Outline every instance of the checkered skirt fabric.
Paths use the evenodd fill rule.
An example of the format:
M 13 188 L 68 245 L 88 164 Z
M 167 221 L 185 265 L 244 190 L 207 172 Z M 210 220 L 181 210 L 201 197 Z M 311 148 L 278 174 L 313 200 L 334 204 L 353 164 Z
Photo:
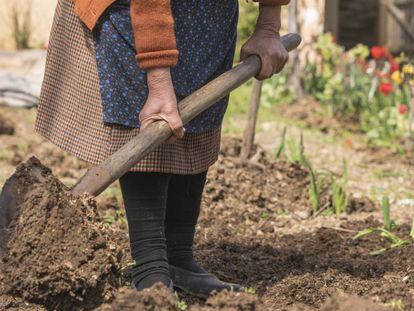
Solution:
M 92 164 L 97 164 L 112 154 L 137 134 L 140 130 L 119 125 L 102 123 L 102 107 L 92 34 L 75 14 L 72 0 L 58 0 L 49 43 L 45 72 L 36 122 L 36 131 L 44 137 L 66 151 Z M 130 170 L 132 171 L 157 172 L 180 174 L 195 174 L 207 170 L 217 159 L 220 146 L 220 139 L 221 131 L 219 129 L 199 134 L 187 134 L 184 138 L 173 144 L 163 144 Z

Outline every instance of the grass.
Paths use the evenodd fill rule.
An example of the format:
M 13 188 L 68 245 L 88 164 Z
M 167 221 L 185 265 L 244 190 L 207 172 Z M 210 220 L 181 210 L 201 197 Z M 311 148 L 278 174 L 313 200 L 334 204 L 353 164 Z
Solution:
M 396 311 L 401 311 L 405 309 L 405 305 L 403 301 L 400 299 L 393 299 L 384 304 L 384 306 L 387 308 L 389 308 Z
M 404 175 L 400 172 L 389 169 L 378 169 L 373 172 L 375 178 L 379 180 L 386 178 L 391 178 L 400 177 Z
M 182 300 L 181 300 L 177 303 L 177 307 L 179 310 L 183 310 L 184 311 L 188 309 L 188 303 L 186 301 Z
M 332 206 L 335 213 L 338 217 L 341 214 L 346 212 L 348 205 L 347 185 L 348 181 L 348 165 L 346 160 L 344 158 L 343 163 L 343 172 L 340 178 L 336 178 L 334 175 L 331 175 L 332 200 Z
M 374 233 L 378 233 L 381 238 L 385 238 L 387 240 L 391 243 L 389 247 L 381 248 L 370 252 L 371 255 L 378 255 L 382 254 L 388 250 L 401 247 L 412 243 L 412 241 L 402 239 L 392 232 L 396 227 L 396 223 L 391 219 L 390 214 L 390 207 L 389 198 L 386 196 L 384 196 L 382 205 L 383 219 L 383 228 L 379 227 L 372 227 L 362 230 L 356 234 L 353 238 L 354 240 Z M 412 228 L 411 229 L 410 236 L 414 241 L 414 220 L 413 218 Z

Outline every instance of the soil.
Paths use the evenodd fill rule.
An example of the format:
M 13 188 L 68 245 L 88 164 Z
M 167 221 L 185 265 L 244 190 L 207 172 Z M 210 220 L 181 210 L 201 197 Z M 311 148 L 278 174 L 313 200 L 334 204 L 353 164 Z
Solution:
M 327 111 L 317 102 L 311 98 L 306 98 L 296 103 L 283 105 L 279 106 L 277 110 L 280 115 L 287 118 L 300 121 L 308 128 L 316 128 L 325 133 L 331 133 L 340 134 L 344 129 L 353 132 L 360 132 L 356 123 L 351 120 L 347 121 L 327 116 Z
M 368 299 L 363 298 L 353 295 L 348 295 L 340 292 L 334 295 L 326 301 L 320 309 L 320 310 L 325 311 L 347 311 L 351 310 L 356 311 L 383 311 L 387 309 L 375 303 Z M 315 309 L 304 305 L 300 306 L 296 306 L 289 311 L 311 311 Z
M 113 298 L 115 290 L 119 285 L 122 252 L 114 239 L 116 235 L 111 228 L 105 227 L 100 220 L 95 201 L 87 197 L 74 198 L 66 192 L 66 187 L 62 184 L 37 159 L 33 158 L 26 163 L 19 166 L 16 171 L 20 201 L 17 214 L 13 219 L 6 234 L 6 245 L 2 262 L 0 280 L 0 293 L 22 298 L 26 301 L 43 305 L 49 310 L 71 310 L 75 307 L 79 309 L 89 309 Z M 42 175 L 39 177 L 31 172 L 39 167 Z
M 124 288 L 120 290 L 115 300 L 110 304 L 106 304 L 95 310 L 98 311 L 122 311 L 126 310 L 137 311 L 176 311 L 178 300 L 169 289 L 162 284 L 156 284 L 151 289 L 147 289 L 140 292 L 137 292 L 133 290 Z
M 13 135 L 14 133 L 14 126 L 12 122 L 8 120 L 2 115 L 0 113 L 0 135 Z
M 196 238 L 195 255 L 204 268 L 225 281 L 236 282 L 252 289 L 257 295 L 222 293 L 205 301 L 180 293 L 179 298 L 189 304 L 189 310 L 318 310 L 379 310 L 384 304 L 401 306 L 401 310 L 414 310 L 414 247 L 412 243 L 403 247 L 390 249 L 390 243 L 380 236 L 373 234 L 357 240 L 352 239 L 359 230 L 381 225 L 381 210 L 378 204 L 361 195 L 351 202 L 350 213 L 338 216 L 313 216 L 309 214 L 308 188 L 309 184 L 307 170 L 299 165 L 276 159 L 266 150 L 256 146 L 249 164 L 241 164 L 238 159 L 240 144 L 239 139 L 224 139 L 219 161 L 209 172 Z M 96 202 L 88 197 L 74 198 L 66 193 L 65 188 L 46 168 L 41 183 L 26 174 L 32 165 L 41 165 L 33 160 L 20 166 L 18 170 L 27 189 L 23 189 L 19 215 L 13 222 L 9 235 L 20 239 L 9 239 L 0 277 L 0 309 L 13 310 L 87 310 L 98 308 L 102 310 L 142 310 L 142 304 L 150 310 L 178 310 L 173 297 L 160 288 L 137 294 L 129 289 L 127 267 L 131 260 L 128 254 L 127 228 L 118 186 L 114 186 Z M 0 140 L 0 146 L 10 153 L 0 161 L 0 175 L 8 176 L 13 172 L 11 162 L 16 154 L 20 157 L 17 162 L 25 161 L 34 152 L 62 180 L 71 185 L 89 166 L 32 134 L 30 122 L 25 127 L 19 121 L 15 135 Z M 392 210 L 392 215 L 398 226 L 394 233 L 404 240 L 411 241 L 410 232 L 414 211 L 408 207 Z M 20 119 L 31 119 L 20 110 L 7 111 L 7 115 L 19 114 Z M 370 252 L 387 247 L 387 252 L 373 257 Z M 338 289 L 346 294 L 345 298 L 337 295 Z M 326 153 L 319 152 L 322 162 Z M 357 149 L 352 149 L 353 155 L 359 155 Z M 19 144 L 23 141 L 27 143 L 23 149 Z M 327 192 L 325 200 L 331 199 Z
M 25 310 L 30 311 L 45 311 L 46 309 L 42 306 L 30 303 L 27 302 L 20 298 L 3 295 L 0 295 L 0 310 L 17 311 L 21 311 Z

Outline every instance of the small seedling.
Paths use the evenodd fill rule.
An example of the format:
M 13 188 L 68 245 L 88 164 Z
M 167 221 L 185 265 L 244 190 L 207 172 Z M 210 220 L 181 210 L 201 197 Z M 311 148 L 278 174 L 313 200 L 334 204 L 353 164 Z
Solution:
M 245 292 L 249 294 L 254 295 L 256 294 L 256 290 L 254 288 L 250 287 L 249 287 L 245 289 Z
M 267 212 L 262 212 L 260 216 L 261 219 L 266 220 L 269 218 L 269 213 Z
M 115 221 L 116 221 L 114 216 L 108 213 L 104 216 L 104 223 L 111 225 L 115 223 Z
M 278 208 L 275 213 L 278 216 L 285 216 L 289 215 L 289 212 L 286 210 L 282 208 Z
M 188 309 L 188 303 L 186 301 L 182 300 L 180 300 L 177 305 L 177 307 L 179 310 L 183 310 L 183 311 Z
M 281 140 L 278 148 L 276 154 L 276 158 L 279 159 L 282 155 L 283 154 L 285 149 L 286 137 L 287 128 L 286 125 L 283 129 L 281 136 Z
M 331 177 L 332 197 L 332 204 L 336 215 L 340 215 L 342 213 L 346 212 L 348 204 L 348 197 L 346 191 L 347 191 L 348 175 L 348 165 L 345 159 L 343 162 L 343 172 L 341 178 L 338 179 L 333 176 Z
M 395 228 L 396 226 L 395 222 L 390 218 L 390 205 L 389 198 L 388 196 L 384 196 L 382 202 L 383 220 L 384 224 L 384 228 L 389 231 Z
M 312 208 L 313 214 L 317 214 L 316 213 L 319 209 L 320 205 L 321 193 L 322 184 L 316 173 L 313 169 L 309 162 L 308 164 L 307 162 L 307 167 L 309 171 L 310 179 L 309 196 Z
M 383 305 L 386 307 L 396 311 L 401 311 L 405 309 L 405 305 L 403 301 L 400 299 L 393 299 Z
M 391 249 L 401 247 L 410 243 L 409 241 L 401 239 L 390 231 L 383 228 L 368 228 L 361 231 L 354 236 L 353 239 L 358 239 L 367 235 L 374 233 L 380 233 L 380 236 L 390 241 L 391 243 L 390 247 L 388 248 Z M 369 253 L 372 255 L 378 255 L 383 253 L 389 249 L 387 248 L 382 248 Z
M 299 145 L 296 145 L 295 141 L 292 139 L 288 139 L 287 142 L 287 146 L 289 150 L 288 160 L 293 163 L 297 163 L 307 166 L 305 165 L 309 162 L 307 158 L 306 159 L 304 141 L 303 132 L 302 134 L 301 132 Z
M 413 220 L 412 225 L 410 233 L 410 237 L 414 240 L 414 218 Z

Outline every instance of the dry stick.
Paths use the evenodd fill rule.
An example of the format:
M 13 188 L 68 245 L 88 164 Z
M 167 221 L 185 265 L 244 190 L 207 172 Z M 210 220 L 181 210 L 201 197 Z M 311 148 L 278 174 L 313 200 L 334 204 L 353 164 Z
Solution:
M 292 51 L 290 59 L 292 64 L 291 73 L 289 80 L 295 93 L 297 101 L 303 97 L 304 93 L 301 83 L 300 73 L 300 64 L 299 51 L 297 50 Z M 291 0 L 289 7 L 289 32 L 294 33 L 299 33 L 298 16 L 298 0 Z
M 247 162 L 248 159 L 253 147 L 255 135 L 255 131 L 257 120 L 258 112 L 260 104 L 263 82 L 254 78 L 253 83 L 252 91 L 249 104 L 249 109 L 248 116 L 247 125 L 244 132 L 242 147 L 241 152 L 241 162 Z
M 350 233 L 356 233 L 359 231 L 348 229 L 347 229 L 336 227 L 323 226 L 320 228 L 325 229 L 329 229 L 343 232 Z

